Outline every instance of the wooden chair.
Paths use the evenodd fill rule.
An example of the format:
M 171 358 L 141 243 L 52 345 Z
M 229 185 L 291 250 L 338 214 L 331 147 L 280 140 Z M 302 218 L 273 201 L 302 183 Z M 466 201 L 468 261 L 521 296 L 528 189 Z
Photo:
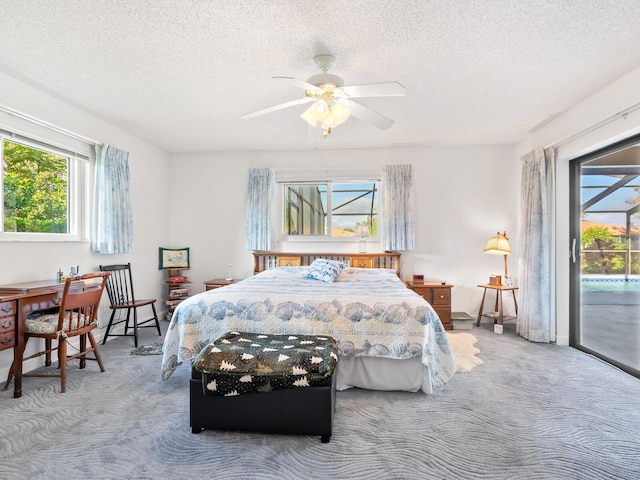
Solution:
M 108 336 L 133 336 L 135 347 L 138 347 L 138 328 L 150 328 L 156 327 L 159 335 L 162 335 L 160 325 L 155 306 L 156 299 L 135 299 L 131 269 L 131 263 L 126 264 L 112 265 L 100 265 L 100 271 L 112 273 L 106 285 L 106 290 L 110 301 L 112 312 L 102 344 L 107 341 Z M 138 322 L 138 316 L 137 309 L 146 306 L 150 306 L 153 314 L 151 318 Z M 124 333 L 119 334 L 111 333 L 113 327 L 124 322 L 125 325 Z M 116 313 L 126 311 L 125 317 L 114 322 Z M 133 310 L 133 334 L 128 333 L 131 314 Z M 155 325 L 147 325 L 152 321 Z
M 85 368 L 87 360 L 94 360 L 98 362 L 101 372 L 105 371 L 92 330 L 97 327 L 97 316 L 102 295 L 109 273 L 98 272 L 85 274 L 80 276 L 67 278 L 64 285 L 58 313 L 35 313 L 28 316 L 25 323 L 23 345 L 18 354 L 19 361 L 23 363 L 27 360 L 45 355 L 45 366 L 51 366 L 51 353 L 57 351 L 59 373 L 25 373 L 21 377 L 59 377 L 61 381 L 61 394 L 66 392 L 67 365 L 70 360 L 79 359 L 81 369 Z M 34 354 L 24 358 L 27 343 L 32 338 L 42 338 L 45 342 L 45 349 Z M 68 355 L 68 339 L 79 336 L 80 349 L 76 354 Z M 6 390 L 15 373 L 15 364 L 12 363 L 4 390 Z M 93 351 L 93 357 L 87 356 Z

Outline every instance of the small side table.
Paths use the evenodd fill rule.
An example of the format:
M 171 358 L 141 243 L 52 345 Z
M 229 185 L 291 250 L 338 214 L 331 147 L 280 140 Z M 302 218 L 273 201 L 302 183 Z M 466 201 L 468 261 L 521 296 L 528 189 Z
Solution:
M 233 280 L 228 280 L 220 278 L 216 278 L 216 279 L 209 280 L 204 282 L 206 290 L 207 291 L 215 289 L 235 283 L 240 280 L 232 279 Z
M 518 306 L 515 292 L 519 287 L 510 287 L 502 285 L 481 284 L 477 286 L 484 289 L 484 291 L 476 322 L 476 326 L 480 325 L 481 318 L 484 316 L 493 319 L 495 323 L 502 325 L 504 320 L 515 319 L 517 316 L 510 315 L 504 315 L 503 308 L 503 291 L 511 292 L 512 294 L 516 315 L 517 315 Z M 489 313 L 490 312 L 484 313 L 483 311 L 487 290 L 495 290 L 496 292 L 495 307 L 493 312 Z

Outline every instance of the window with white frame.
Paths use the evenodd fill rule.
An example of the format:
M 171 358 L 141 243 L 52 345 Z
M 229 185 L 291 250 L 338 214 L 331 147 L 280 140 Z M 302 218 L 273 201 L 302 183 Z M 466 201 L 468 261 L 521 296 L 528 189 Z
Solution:
M 280 182 L 282 203 L 281 215 L 283 235 L 288 239 L 319 238 L 339 238 L 361 236 L 364 229 L 370 237 L 378 237 L 378 180 L 341 180 L 329 181 Z
M 0 233 L 0 239 L 7 240 L 68 241 L 84 239 L 84 216 L 86 200 L 86 182 L 88 157 L 44 142 L 8 132 L 0 131 L 0 157 L 2 161 L 2 180 L 0 184 L 2 200 L 0 204 L 3 220 Z

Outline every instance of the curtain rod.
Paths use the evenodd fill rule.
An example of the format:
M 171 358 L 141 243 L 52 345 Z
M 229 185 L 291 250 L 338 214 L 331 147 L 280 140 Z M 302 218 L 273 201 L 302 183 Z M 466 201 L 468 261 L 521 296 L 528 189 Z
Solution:
M 87 161 L 90 160 L 90 155 L 63 147 L 57 145 L 52 142 L 29 136 L 18 134 L 0 127 L 0 136 L 4 136 L 12 141 L 33 147 L 45 149 L 46 150 L 63 156 L 67 156 Z
M 24 113 L 2 104 L 0 104 L 0 111 L 8 114 L 8 115 L 16 117 L 46 128 L 69 137 L 86 143 L 95 144 L 101 144 L 102 142 L 80 135 L 65 129 L 39 119 L 28 114 Z
M 558 141 L 552 143 L 544 148 L 556 148 L 591 132 L 620 118 L 626 118 L 631 113 L 639 109 L 640 109 L 640 102 L 638 102 L 619 112 L 615 113 L 584 129 Z

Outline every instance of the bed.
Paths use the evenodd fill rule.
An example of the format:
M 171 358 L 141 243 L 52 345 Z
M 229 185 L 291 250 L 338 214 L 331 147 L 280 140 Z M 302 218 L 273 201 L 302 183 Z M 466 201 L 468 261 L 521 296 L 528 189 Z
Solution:
M 441 390 L 456 371 L 456 363 L 443 326 L 433 308 L 421 297 L 404 285 L 394 268 L 343 268 L 332 282 L 304 277 L 310 266 L 288 266 L 270 268 L 244 280 L 225 287 L 197 294 L 180 303 L 173 314 L 164 342 L 162 366 L 162 376 L 165 380 L 184 362 L 194 359 L 205 346 L 230 330 L 272 334 L 330 335 L 338 341 L 339 360 L 336 372 L 336 383 L 338 391 L 353 387 L 377 390 L 421 391 L 430 394 Z

